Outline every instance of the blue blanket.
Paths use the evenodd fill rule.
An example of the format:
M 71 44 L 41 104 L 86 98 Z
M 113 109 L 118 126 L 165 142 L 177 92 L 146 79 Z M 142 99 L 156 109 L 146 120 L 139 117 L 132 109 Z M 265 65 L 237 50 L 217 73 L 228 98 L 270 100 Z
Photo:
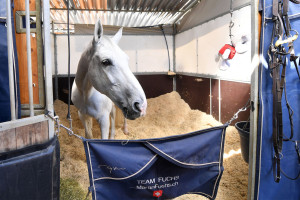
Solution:
M 273 24 L 272 17 L 272 0 L 263 0 L 260 2 L 263 10 L 262 15 L 263 20 L 262 25 L 261 45 L 262 61 L 260 67 L 260 84 L 259 92 L 260 104 L 258 128 L 257 161 L 255 191 L 255 199 L 259 199 L 263 200 L 270 199 L 300 199 L 300 179 L 295 181 L 288 179 L 283 175 L 281 173 L 281 178 L 279 183 L 275 183 L 273 175 L 273 163 L 274 152 L 272 138 L 272 122 L 273 108 L 272 79 L 270 75 L 270 70 L 268 70 L 268 57 L 267 53 L 271 40 Z M 300 81 L 293 63 L 288 62 L 286 70 L 286 78 L 287 98 L 294 112 L 293 118 L 294 128 L 294 140 L 300 140 Z M 283 157 L 281 160 L 281 169 L 288 175 L 295 178 L 300 170 L 300 167 L 297 153 L 295 150 L 295 143 L 286 141 L 288 142 L 283 142 Z M 290 17 L 291 27 L 299 32 L 300 32 L 300 6 L 290 2 L 290 8 L 288 14 Z M 283 122 L 283 131 L 286 136 L 290 136 L 290 123 L 285 99 L 283 94 L 282 102 Z M 294 45 L 296 56 L 300 56 L 300 39 L 298 38 L 294 43 Z M 296 62 L 299 63 L 299 57 Z
M 192 193 L 202 195 L 213 200 L 216 196 L 223 169 L 223 156 L 225 132 L 227 125 L 223 126 L 207 129 L 186 134 L 162 138 L 124 141 L 118 140 L 93 140 L 83 139 L 85 149 L 87 158 L 90 182 L 93 199 L 110 200 L 137 200 L 170 199 L 188 193 Z

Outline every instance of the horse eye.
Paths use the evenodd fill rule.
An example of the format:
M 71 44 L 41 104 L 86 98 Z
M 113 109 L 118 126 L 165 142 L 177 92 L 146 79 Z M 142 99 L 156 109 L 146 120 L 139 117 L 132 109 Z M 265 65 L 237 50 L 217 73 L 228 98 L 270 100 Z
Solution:
M 102 61 L 102 63 L 105 67 L 106 66 L 112 65 L 111 61 L 108 59 L 106 59 Z

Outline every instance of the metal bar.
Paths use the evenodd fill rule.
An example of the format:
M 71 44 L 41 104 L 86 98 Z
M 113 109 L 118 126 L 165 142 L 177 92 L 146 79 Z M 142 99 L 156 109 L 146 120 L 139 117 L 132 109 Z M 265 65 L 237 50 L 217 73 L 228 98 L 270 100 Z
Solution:
M 45 82 L 46 102 L 46 108 L 49 112 L 53 113 L 53 101 L 52 80 L 52 73 L 51 56 L 51 52 L 50 43 L 51 45 L 50 38 L 50 11 L 49 2 L 48 0 L 44 0 L 43 3 L 43 24 L 44 30 L 43 28 L 44 38 L 44 50 L 45 78 Z M 49 127 L 49 139 L 51 139 L 54 135 L 54 122 L 51 120 L 48 121 Z
M 173 27 L 173 33 L 172 37 L 173 41 L 173 72 L 177 73 L 176 72 L 176 39 L 175 41 L 176 37 L 175 39 L 176 31 L 176 24 L 175 24 L 171 27 Z M 173 80 L 173 91 L 176 91 L 177 89 L 176 75 L 175 77 L 174 75 Z
M 147 5 L 149 1 L 144 1 L 142 5 L 141 6 L 141 10 L 144 11 L 146 10 L 147 6 Z
M 152 3 L 149 8 L 149 11 L 154 11 L 155 5 L 157 5 L 157 0 L 153 0 Z M 157 12 L 157 11 L 156 10 L 156 12 Z
M 218 92 L 218 96 L 219 100 L 218 98 L 219 108 L 219 122 L 221 122 L 221 81 L 219 78 L 218 83 L 219 87 L 217 88 L 219 88 Z
M 196 61 L 197 73 L 199 73 L 199 61 L 198 60 L 199 56 L 198 53 L 199 55 L 198 42 L 198 36 L 196 39 Z
M 127 10 L 131 9 L 132 5 L 132 0 L 128 0 L 127 3 Z
M 195 6 L 200 2 L 202 1 L 200 0 L 195 0 L 194 2 L 189 5 L 186 9 L 182 11 L 182 10 L 179 12 L 183 12 L 177 17 L 178 18 L 174 20 L 174 23 L 177 23 L 181 18 L 182 17 L 186 14 L 188 13 L 186 12 L 188 12 Z
M 188 7 L 194 2 L 192 1 L 196 1 L 194 0 L 187 0 L 189 1 L 185 2 L 185 4 L 181 6 L 181 9 L 184 10 L 188 9 Z M 199 0 L 196 0 L 197 1 Z
M 30 17 L 29 4 L 29 0 L 25 0 L 25 9 L 26 27 L 26 37 L 27 55 L 27 63 L 28 81 L 29 100 L 30 116 L 30 117 L 34 116 L 33 99 L 33 95 L 32 76 L 32 72 L 31 53 L 31 44 L 30 25 Z
M 162 7 L 165 2 L 163 1 L 161 1 L 158 5 L 156 11 L 160 11 Z
M 54 57 L 55 73 L 55 83 L 54 94 L 54 98 L 56 99 L 60 98 L 58 96 L 58 75 L 57 77 L 58 73 L 57 58 L 57 38 L 56 33 L 55 35 L 53 31 L 54 43 Z M 54 30 L 54 24 L 52 20 L 52 30 Z
M 8 49 L 7 47 L 8 55 L 8 62 L 9 80 L 10 99 L 11 118 L 11 120 L 15 120 L 16 119 L 15 104 L 15 96 L 14 79 L 14 75 L 12 55 L 12 46 L 13 42 L 12 37 L 12 31 L 11 12 L 11 7 L 10 0 L 6 0 L 7 9 L 7 16 L 6 20 L 7 28 L 7 43 Z
M 152 10 L 128 10 L 122 9 L 118 10 L 112 9 L 85 9 L 78 8 L 74 9 L 70 9 L 70 11 L 101 11 L 106 12 L 104 11 L 109 12 L 148 12 L 153 13 L 151 12 L 156 12 L 158 11 Z M 172 13 L 178 12 L 183 13 L 185 12 L 182 10 L 173 10 L 171 11 L 160 11 L 158 12 Z M 64 8 L 50 8 L 50 10 L 62 10 L 64 11 L 68 9 Z
M 259 87 L 258 80 L 259 74 L 258 70 L 259 62 L 259 17 L 258 18 L 259 12 L 259 0 L 251 0 L 251 39 L 251 54 L 252 64 L 254 71 L 251 76 L 251 102 L 253 102 L 254 108 L 250 112 L 250 121 L 249 154 L 249 161 L 248 184 L 248 195 L 247 200 L 255 200 L 255 187 L 259 187 L 255 185 L 257 176 L 256 172 L 257 148 L 257 139 L 258 117 L 258 95 Z M 261 104 L 263 110 L 263 103 L 262 105 Z
M 42 34 L 41 11 L 41 2 L 37 0 L 36 0 L 35 4 L 36 8 L 36 36 L 37 52 L 37 56 L 38 76 L 38 90 L 39 100 L 39 104 L 35 104 L 33 105 L 35 110 L 34 109 L 34 114 L 37 115 L 36 105 L 40 105 L 44 110 L 45 106 L 45 100 L 44 81 L 43 61 L 43 53 Z
M 171 3 L 175 2 L 173 0 L 169 0 L 169 1 L 165 7 L 164 11 L 169 10 L 169 8 L 171 4 Z
M 209 81 L 210 79 L 210 93 L 209 97 L 210 103 L 210 115 L 212 115 L 212 82 L 210 77 Z
M 13 121 L 9 121 L 1 123 L 0 126 L 0 131 L 4 131 L 10 129 L 12 129 L 24 126 L 31 124 L 40 123 L 38 122 L 46 121 L 47 119 L 44 114 L 42 115 L 41 115 L 30 117 L 19 119 Z
M 176 24 L 173 24 L 172 29 L 173 27 L 173 33 L 172 37 L 173 41 L 173 71 L 176 72 L 176 37 L 175 39 L 176 33 Z

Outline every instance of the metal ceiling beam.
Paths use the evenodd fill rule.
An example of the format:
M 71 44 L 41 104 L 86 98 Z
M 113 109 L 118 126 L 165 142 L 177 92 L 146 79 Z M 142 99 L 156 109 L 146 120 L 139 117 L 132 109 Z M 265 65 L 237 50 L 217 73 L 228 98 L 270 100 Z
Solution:
M 105 12 L 103 11 L 112 12 L 141 12 L 152 13 L 159 12 L 176 13 L 184 13 L 185 11 L 180 10 L 164 11 L 144 10 L 146 11 L 138 10 L 122 10 L 106 9 L 82 9 L 76 8 L 74 9 L 70 9 L 70 11 L 101 11 Z M 50 10 L 60 10 L 64 11 L 68 9 L 64 8 L 50 8 Z M 199 0 L 195 0 L 197 1 Z
M 174 24 L 176 24 L 181 18 L 182 17 L 188 12 L 195 6 L 202 1 L 200 0 L 193 0 L 195 1 L 191 3 L 178 17 L 174 20 Z

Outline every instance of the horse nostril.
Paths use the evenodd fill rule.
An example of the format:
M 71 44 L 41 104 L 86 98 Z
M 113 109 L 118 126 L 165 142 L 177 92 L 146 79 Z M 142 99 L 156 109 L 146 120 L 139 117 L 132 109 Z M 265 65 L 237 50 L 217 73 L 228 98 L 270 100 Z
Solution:
M 127 114 L 128 113 L 128 109 L 125 107 L 123 107 L 124 114 L 125 112 Z
M 141 112 L 140 103 L 139 102 L 135 102 L 134 105 L 134 109 L 139 111 L 140 112 Z

